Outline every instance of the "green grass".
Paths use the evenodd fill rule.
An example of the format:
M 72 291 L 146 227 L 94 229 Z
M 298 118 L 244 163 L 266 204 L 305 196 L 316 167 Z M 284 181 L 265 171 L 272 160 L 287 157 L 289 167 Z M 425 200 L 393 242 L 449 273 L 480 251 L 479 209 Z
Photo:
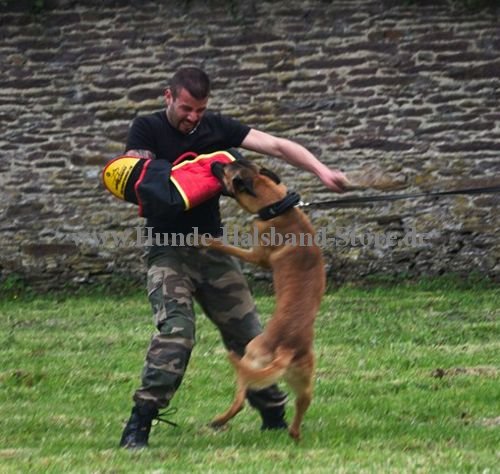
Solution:
M 180 425 L 177 429 L 164 424 L 153 427 L 150 449 L 138 452 L 117 449 L 117 443 L 131 407 L 131 395 L 137 385 L 152 327 L 149 305 L 143 293 L 114 297 L 101 292 L 94 295 L 31 296 L 22 300 L 13 293 L 0 301 L 0 472 L 61 473 L 119 473 L 216 472 L 239 473 L 290 472 L 319 473 L 426 472 L 500 472 L 500 387 L 499 288 L 480 283 L 467 286 L 451 283 L 426 283 L 364 288 L 346 287 L 331 291 L 324 300 L 316 326 L 317 379 L 315 397 L 304 421 L 302 441 L 297 445 L 284 433 L 259 432 L 259 418 L 249 407 L 239 414 L 225 431 L 215 432 L 205 426 L 210 419 L 229 405 L 233 391 L 233 377 L 216 331 L 198 310 L 198 339 L 186 377 L 172 404 L 179 411 L 171 418 Z M 272 310 L 273 297 L 260 295 L 256 300 L 265 321 Z

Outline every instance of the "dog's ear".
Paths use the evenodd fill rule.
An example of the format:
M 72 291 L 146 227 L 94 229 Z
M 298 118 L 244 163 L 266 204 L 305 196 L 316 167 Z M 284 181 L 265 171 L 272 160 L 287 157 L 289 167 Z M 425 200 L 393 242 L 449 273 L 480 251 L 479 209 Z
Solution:
M 262 169 L 261 167 L 259 173 L 269 178 L 274 182 L 277 184 L 280 184 L 281 182 L 280 178 L 272 171 L 268 169 L 263 167 Z
M 256 196 L 253 185 L 253 179 L 251 178 L 243 178 L 238 176 L 234 178 L 232 182 L 234 191 L 237 192 L 245 192 L 249 194 L 254 197 L 256 197 Z

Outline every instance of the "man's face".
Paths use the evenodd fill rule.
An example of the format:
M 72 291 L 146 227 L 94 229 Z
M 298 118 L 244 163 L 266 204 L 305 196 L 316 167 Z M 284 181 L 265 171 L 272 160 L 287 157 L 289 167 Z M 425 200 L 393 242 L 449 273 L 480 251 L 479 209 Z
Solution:
M 175 98 L 171 89 L 166 89 L 164 96 L 166 104 L 166 111 L 168 120 L 171 125 L 182 133 L 187 134 L 191 133 L 198 125 L 207 107 L 208 97 L 201 100 L 194 99 L 186 89 L 182 88 Z

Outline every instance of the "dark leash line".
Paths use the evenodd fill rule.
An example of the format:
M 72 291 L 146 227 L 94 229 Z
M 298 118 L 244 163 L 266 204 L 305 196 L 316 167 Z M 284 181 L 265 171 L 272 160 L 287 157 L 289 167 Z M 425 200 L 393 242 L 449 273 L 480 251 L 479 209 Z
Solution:
M 355 196 L 331 200 L 311 202 L 299 202 L 298 207 L 314 209 L 319 209 L 351 206 L 359 204 L 364 205 L 375 202 L 392 201 L 416 198 L 428 198 L 455 195 L 472 195 L 494 193 L 500 192 L 500 185 L 495 186 L 460 189 L 456 190 L 413 193 L 379 195 L 359 196 Z

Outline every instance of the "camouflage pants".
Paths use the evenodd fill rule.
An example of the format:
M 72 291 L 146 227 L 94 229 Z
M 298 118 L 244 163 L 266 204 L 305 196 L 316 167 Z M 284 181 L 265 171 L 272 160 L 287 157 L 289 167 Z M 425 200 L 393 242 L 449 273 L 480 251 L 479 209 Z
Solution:
M 142 376 L 142 386 L 134 393 L 134 400 L 140 403 L 146 401 L 152 402 L 160 408 L 166 407 L 181 383 L 195 342 L 195 316 L 193 306 L 193 297 L 199 303 L 205 313 L 218 328 L 226 348 L 242 355 L 247 343 L 261 332 L 262 328 L 246 281 L 236 261 L 230 257 L 211 250 L 188 247 L 163 247 L 153 249 L 149 256 L 148 293 L 153 312 L 154 321 L 158 331 L 152 338 L 147 354 Z M 275 386 L 259 391 L 247 391 L 247 398 L 251 405 L 260 410 L 284 405 L 287 397 Z

